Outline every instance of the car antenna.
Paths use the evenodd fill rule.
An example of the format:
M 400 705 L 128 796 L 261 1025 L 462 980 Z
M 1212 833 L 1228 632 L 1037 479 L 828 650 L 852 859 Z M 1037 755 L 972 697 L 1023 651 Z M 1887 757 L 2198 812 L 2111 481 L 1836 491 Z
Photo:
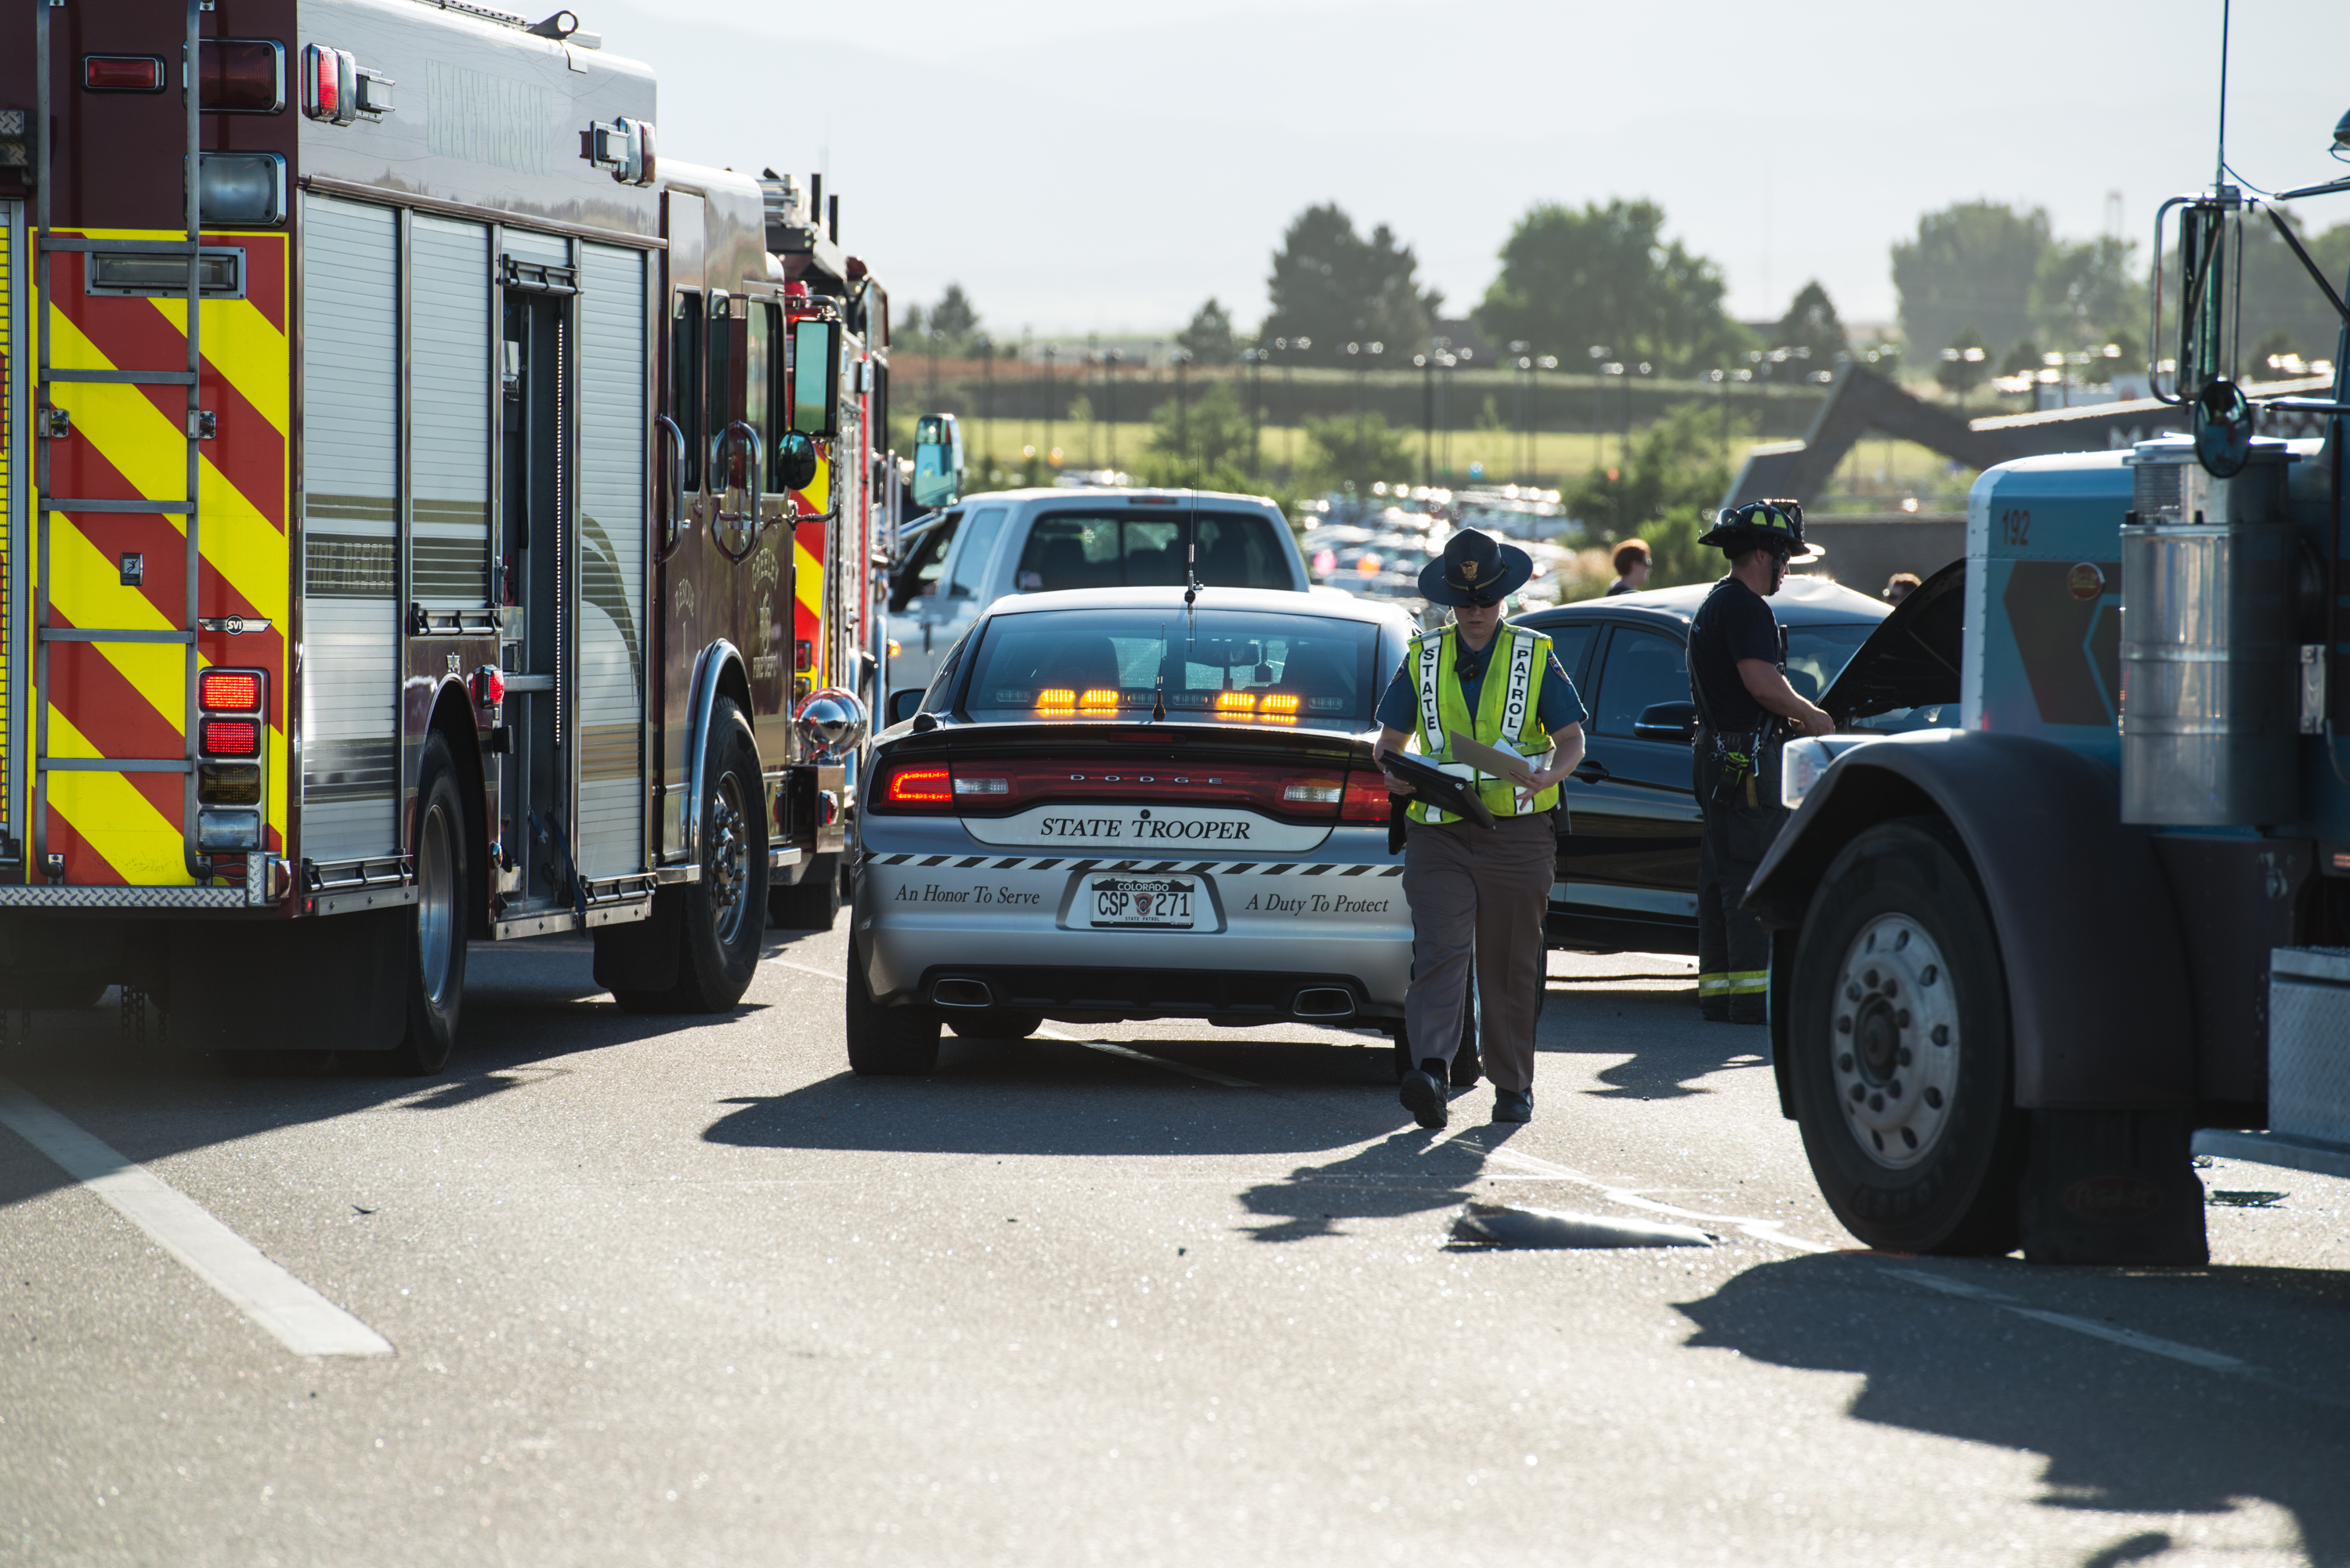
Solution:
M 1154 681 L 1154 699 L 1150 715 L 1151 722 L 1162 722 L 1167 718 L 1163 696 L 1164 669 L 1166 644 L 1164 626 L 1162 622 L 1159 628 L 1161 642 L 1161 661 Z

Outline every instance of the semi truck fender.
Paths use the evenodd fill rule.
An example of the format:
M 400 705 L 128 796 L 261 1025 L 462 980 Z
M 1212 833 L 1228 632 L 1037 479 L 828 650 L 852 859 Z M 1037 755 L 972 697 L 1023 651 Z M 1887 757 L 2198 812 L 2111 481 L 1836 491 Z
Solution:
M 1996 931 L 2011 1007 L 2015 1103 L 2027 1108 L 2187 1109 L 2195 1098 L 2193 1015 L 2178 917 L 2147 830 L 2120 823 L 2117 774 L 2108 767 L 2051 742 L 2022 736 L 1942 729 L 1887 737 L 1846 751 L 1825 773 L 1760 864 L 1743 902 L 1773 928 L 1773 1003 L 1814 890 L 1835 857 L 1863 830 L 1891 818 L 1932 814 L 1949 824 L 1964 847 Z M 1785 1104 L 1785 1008 L 1772 1008 L 1773 1058 Z
M 699 657 L 693 679 L 688 756 L 688 796 L 685 805 L 685 837 L 690 861 L 699 865 L 706 744 L 716 701 L 721 695 L 733 695 L 748 715 L 748 683 L 744 659 L 732 642 L 721 638 L 708 646 Z

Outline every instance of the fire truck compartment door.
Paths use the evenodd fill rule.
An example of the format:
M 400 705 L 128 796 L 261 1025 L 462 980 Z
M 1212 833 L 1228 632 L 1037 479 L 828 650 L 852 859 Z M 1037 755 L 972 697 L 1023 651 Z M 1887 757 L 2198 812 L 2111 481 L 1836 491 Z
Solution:
M 579 267 L 577 681 L 579 701 L 578 866 L 589 880 L 634 873 L 645 866 L 645 602 L 648 477 L 647 368 L 652 349 L 648 338 L 646 257 L 639 251 L 582 244 Z
M 304 196 L 300 343 L 303 361 L 301 505 L 304 521 L 300 855 L 323 865 L 397 854 L 398 534 L 400 361 L 398 247 L 395 214 L 389 209 L 307 193 Z

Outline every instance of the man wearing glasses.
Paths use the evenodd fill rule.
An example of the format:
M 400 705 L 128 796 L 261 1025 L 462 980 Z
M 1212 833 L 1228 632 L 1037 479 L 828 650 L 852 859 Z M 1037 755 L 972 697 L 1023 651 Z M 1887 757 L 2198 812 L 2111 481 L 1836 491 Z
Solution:
M 1779 799 L 1779 742 L 1789 724 L 1807 735 L 1826 735 L 1835 728 L 1827 713 L 1794 691 L 1783 676 L 1780 628 L 1766 601 L 1780 589 L 1791 564 L 1820 559 L 1824 552 L 1804 547 L 1800 504 L 1784 500 L 1756 502 L 1721 512 L 1718 524 L 1699 542 L 1724 549 L 1731 569 L 1712 589 L 1691 623 L 1688 657 L 1690 688 L 1701 721 L 1694 751 L 1694 788 L 1703 816 L 1698 896 L 1700 1009 L 1708 1021 L 1756 1023 L 1767 1021 L 1768 938 L 1755 915 L 1739 907 L 1753 873 L 1787 815 Z

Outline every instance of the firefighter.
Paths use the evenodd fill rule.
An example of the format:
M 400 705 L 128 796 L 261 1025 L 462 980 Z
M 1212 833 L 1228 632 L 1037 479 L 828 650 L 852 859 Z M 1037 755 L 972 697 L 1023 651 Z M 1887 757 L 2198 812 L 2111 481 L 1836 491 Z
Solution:
M 1415 920 L 1412 975 L 1406 1000 L 1406 1033 L 1420 1058 L 1400 1084 L 1401 1101 L 1423 1127 L 1448 1125 L 1447 1087 L 1461 1036 L 1472 952 L 1482 1003 L 1482 1055 L 1495 1089 L 1493 1121 L 1531 1121 L 1535 1028 L 1544 992 L 1546 901 L 1554 873 L 1559 783 L 1581 762 L 1586 710 L 1544 636 L 1502 621 L 1504 598 L 1528 579 L 1534 566 L 1528 554 L 1479 530 L 1461 530 L 1419 574 L 1420 596 L 1454 610 L 1453 623 L 1415 639 L 1379 704 L 1379 754 L 1400 751 L 1415 733 L 1428 760 L 1471 784 L 1496 822 L 1489 830 L 1419 799 L 1406 807 L 1404 893 Z M 1453 732 L 1527 759 L 1532 777 L 1518 784 L 1454 762 Z M 1389 774 L 1388 786 L 1396 796 L 1413 795 L 1413 786 Z
M 1693 758 L 1695 793 L 1703 815 L 1698 895 L 1700 1010 L 1706 1020 L 1756 1023 L 1766 1022 L 1768 939 L 1755 914 L 1739 908 L 1752 874 L 1786 815 L 1778 794 L 1778 744 L 1789 722 L 1807 735 L 1825 735 L 1834 729 L 1829 715 L 1792 690 L 1781 668 L 1780 628 L 1766 601 L 1782 587 L 1790 565 L 1821 558 L 1822 551 L 1804 549 L 1799 503 L 1764 500 L 1725 510 L 1700 544 L 1722 547 L 1731 568 L 1704 600 L 1691 624 L 1688 655 L 1689 682 L 1700 720 Z

